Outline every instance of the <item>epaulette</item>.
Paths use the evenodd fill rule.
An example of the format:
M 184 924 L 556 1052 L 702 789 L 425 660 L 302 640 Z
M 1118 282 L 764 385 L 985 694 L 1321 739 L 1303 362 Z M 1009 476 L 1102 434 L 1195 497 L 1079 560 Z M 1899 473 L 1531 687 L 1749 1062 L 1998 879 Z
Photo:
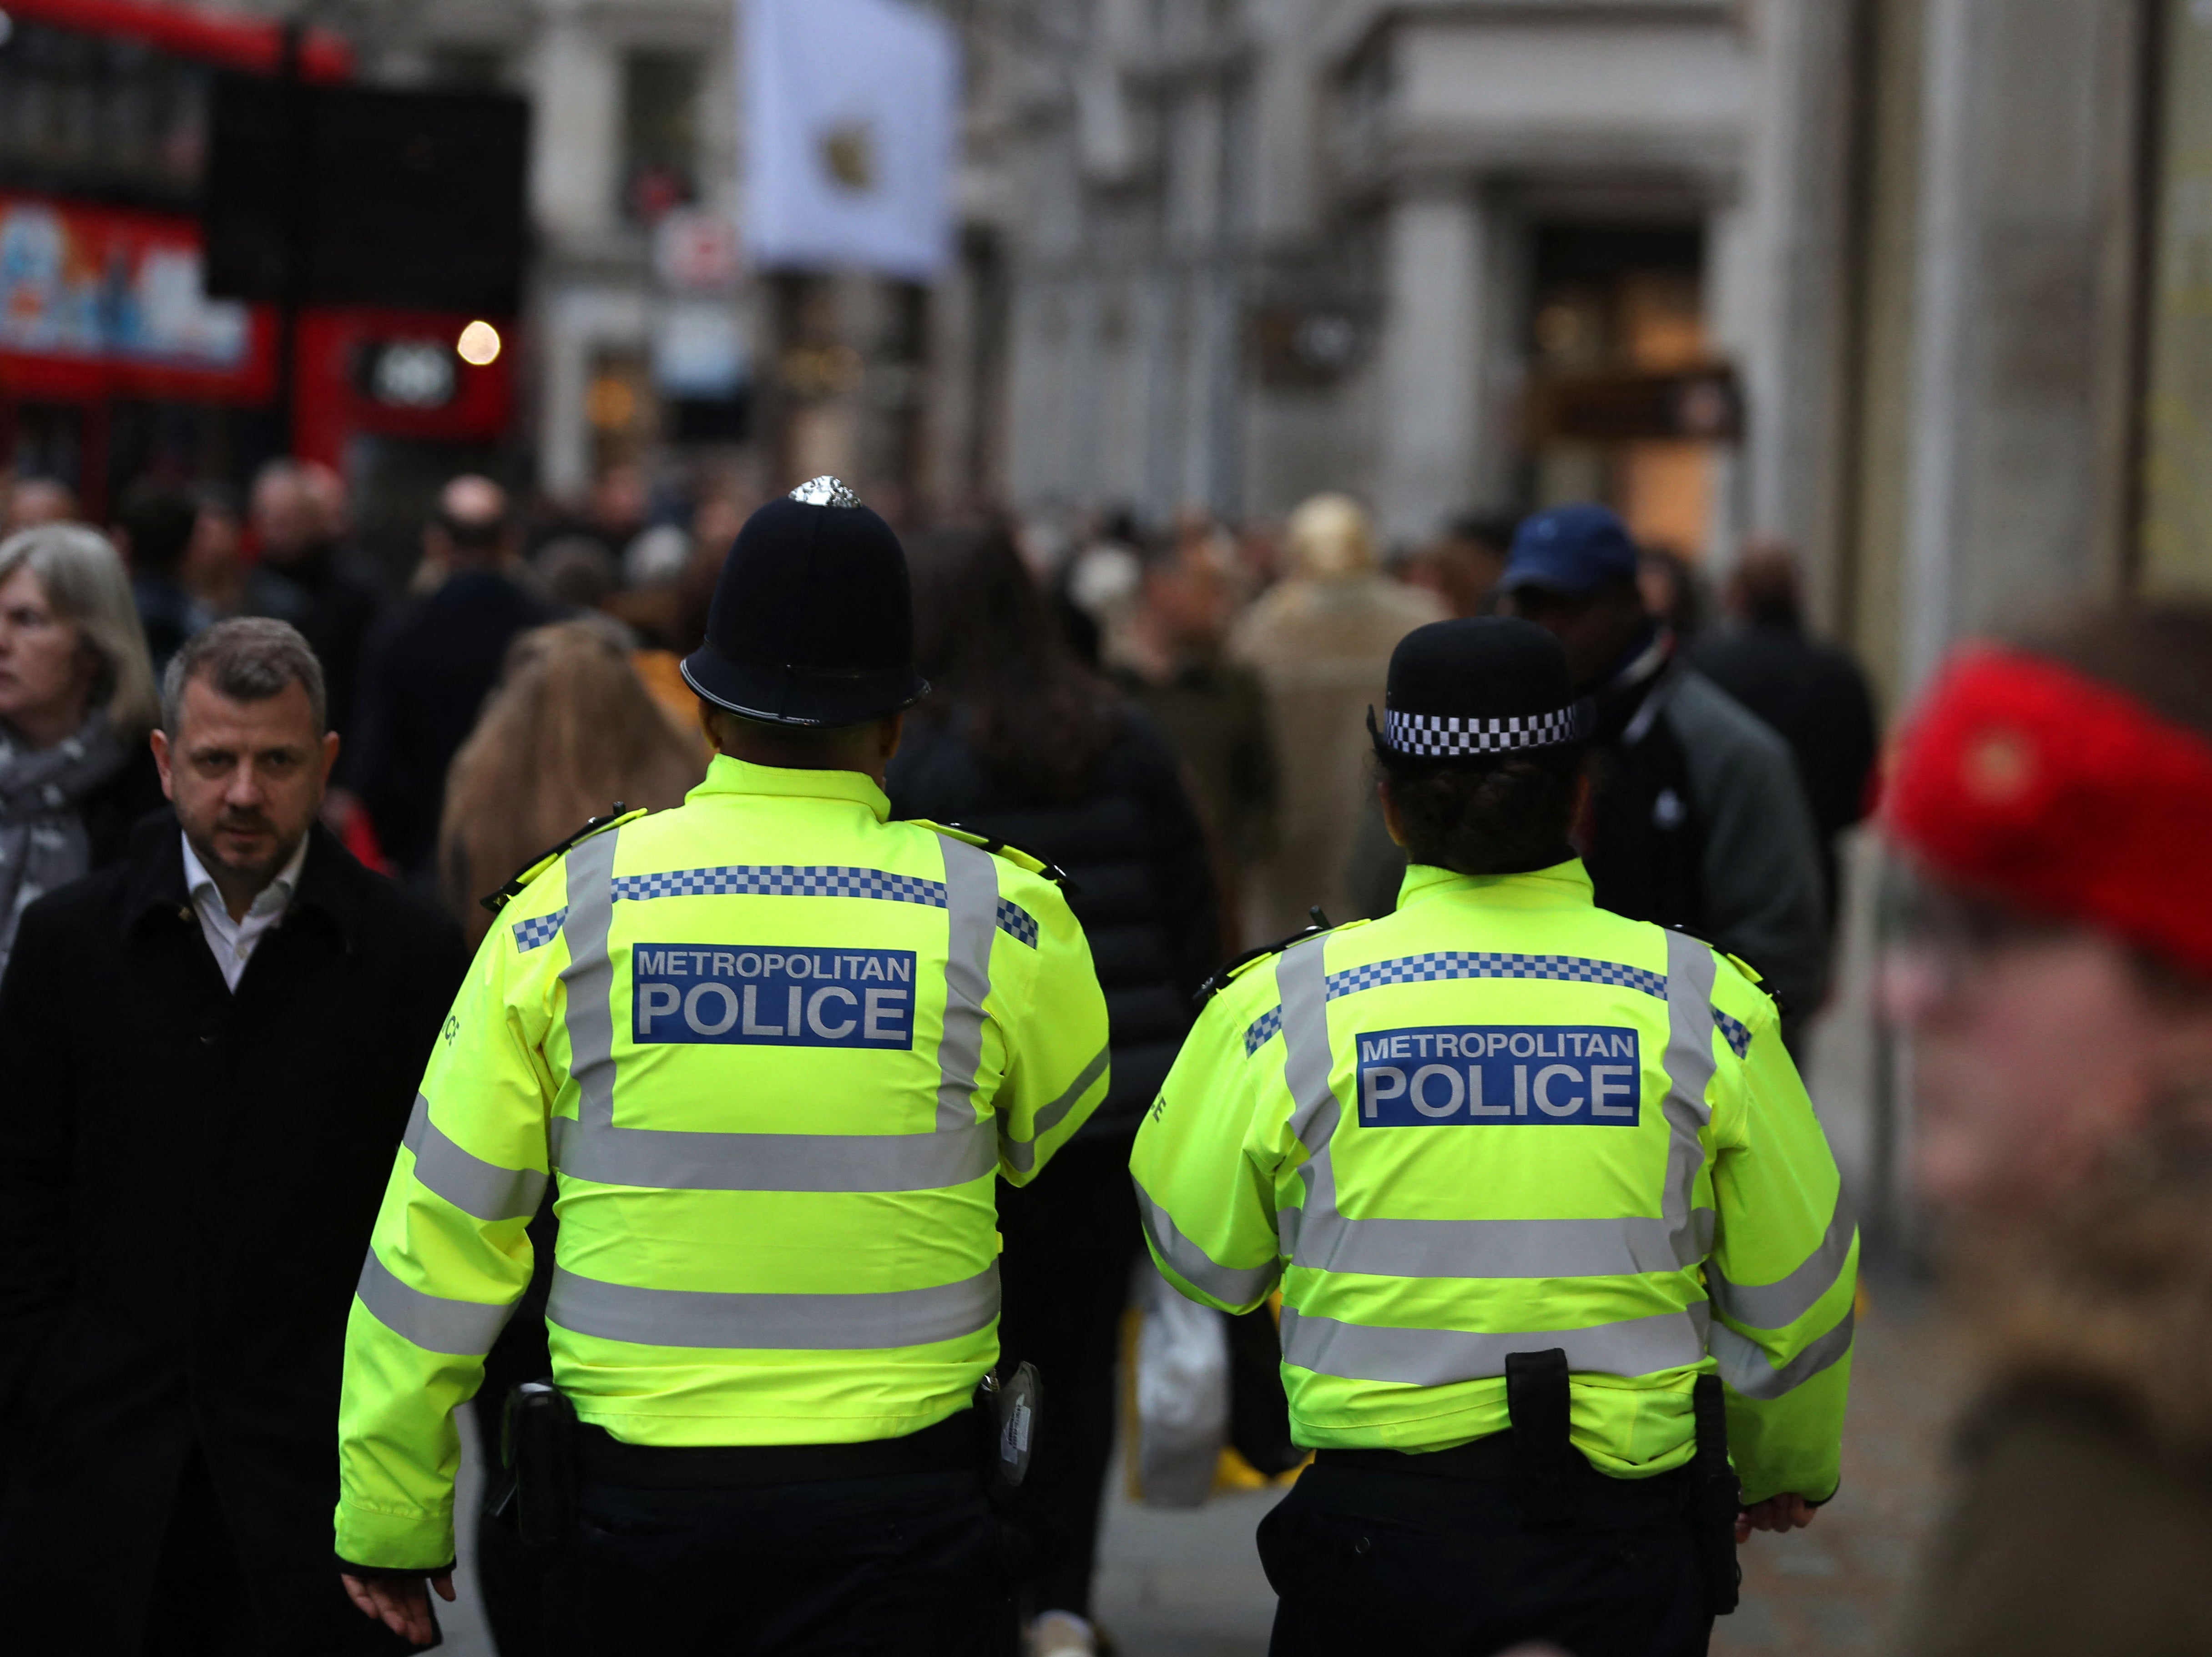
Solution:
M 585 840 L 605 829 L 619 826 L 647 814 L 646 807 L 625 812 L 623 802 L 617 801 L 609 815 L 591 818 L 574 834 L 533 859 L 495 891 L 479 900 L 482 907 L 495 915 L 553 865 L 563 854 Z
M 1774 1003 L 1778 1015 L 1788 1011 L 1784 998 L 1765 980 L 1763 974 L 1748 962 L 1711 939 L 1682 925 L 1669 923 L 1666 929 L 1705 944 L 1735 968 L 1747 980 Z
M 1201 983 L 1189 1003 L 1194 1012 L 1202 1010 L 1208 1002 L 1243 974 L 1260 962 L 1280 954 L 1310 938 L 1324 933 L 1367 924 L 1364 918 L 1335 926 L 1331 924 L 1317 905 L 1309 910 L 1311 920 L 1308 926 L 1278 941 L 1249 950 L 1231 960 Z
M 1064 869 L 1018 847 L 957 823 L 915 818 L 906 821 L 969 844 L 1049 880 L 1072 896 L 1080 890 Z

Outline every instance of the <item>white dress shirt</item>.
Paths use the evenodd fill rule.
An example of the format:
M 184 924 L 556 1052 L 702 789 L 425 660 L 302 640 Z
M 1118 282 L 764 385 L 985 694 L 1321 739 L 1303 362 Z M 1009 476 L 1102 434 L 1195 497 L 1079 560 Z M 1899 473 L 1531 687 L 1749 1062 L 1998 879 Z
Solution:
M 282 920 L 295 889 L 307 850 L 308 836 L 303 835 L 295 853 L 267 887 L 256 895 L 243 920 L 234 920 L 215 882 L 197 857 L 187 838 L 184 842 L 183 855 L 186 883 L 204 937 L 229 989 L 234 992 L 246 966 L 263 935 Z

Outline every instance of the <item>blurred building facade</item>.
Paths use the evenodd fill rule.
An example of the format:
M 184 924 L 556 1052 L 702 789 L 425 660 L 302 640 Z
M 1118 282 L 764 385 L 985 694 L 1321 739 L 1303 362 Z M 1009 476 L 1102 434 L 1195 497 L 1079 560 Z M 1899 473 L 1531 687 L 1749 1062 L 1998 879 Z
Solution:
M 1676 435 L 1666 416 L 1617 422 L 1625 435 L 1597 439 L 1543 396 L 1553 381 L 1630 392 L 1658 379 L 1735 361 L 1757 376 L 1771 344 L 1757 321 L 1763 198 L 1757 188 L 1760 52 L 1744 6 L 1717 0 L 1659 0 L 1601 5 L 1395 4 L 1381 0 L 1269 0 L 1164 8 L 1101 0 L 1029 44 L 1057 99 L 1037 100 L 1014 172 L 1012 484 L 1023 498 L 1122 501 L 1156 516 L 1190 501 L 1231 515 L 1278 513 L 1319 486 L 1347 487 L 1374 501 L 1389 537 L 1429 535 L 1449 514 L 1574 496 L 1613 495 L 1649 537 L 1694 555 L 1729 534 L 1743 486 L 1729 446 Z M 1732 425 L 1725 379 L 1705 418 L 1717 433 Z
M 740 246 L 742 124 L 733 0 L 331 0 L 371 79 L 525 90 L 536 103 L 533 201 L 542 239 L 530 327 L 529 446 L 543 483 L 568 493 L 611 459 L 705 458 L 766 487 L 822 469 L 850 471 L 895 503 L 1169 515 L 1193 503 L 1231 518 L 1274 515 L 1325 487 L 1364 495 L 1395 543 L 1431 534 L 1448 515 L 1596 495 L 1717 574 L 1748 535 L 1780 535 L 1804 549 L 1816 622 L 1857 646 L 1894 702 L 1958 633 L 2121 586 L 2212 585 L 2212 4 L 2206 0 L 940 0 L 967 52 L 957 261 L 933 289 L 836 273 L 746 273 Z
M 1006 77 L 1012 134 L 997 168 L 1011 319 L 1007 483 L 1018 501 L 1272 515 L 1322 486 L 1363 493 L 1399 541 L 1432 533 L 1444 516 L 1595 494 L 1618 504 L 1646 537 L 1723 567 L 1749 535 L 1783 536 L 1805 552 L 1817 622 L 1858 646 L 1893 700 L 1919 681 L 1950 639 L 2124 588 L 2212 586 L 2212 3 L 2185 0 L 1241 0 L 1161 8 L 1123 0 L 1005 5 L 1020 72 Z
M 538 242 L 530 316 L 531 394 L 520 447 L 533 455 L 538 480 L 558 495 L 575 495 L 605 467 L 701 447 L 734 449 L 746 440 L 757 295 L 741 282 L 737 245 L 738 139 L 730 0 L 341 0 L 335 16 L 356 43 L 364 77 L 391 85 L 521 92 L 533 103 L 531 203 Z

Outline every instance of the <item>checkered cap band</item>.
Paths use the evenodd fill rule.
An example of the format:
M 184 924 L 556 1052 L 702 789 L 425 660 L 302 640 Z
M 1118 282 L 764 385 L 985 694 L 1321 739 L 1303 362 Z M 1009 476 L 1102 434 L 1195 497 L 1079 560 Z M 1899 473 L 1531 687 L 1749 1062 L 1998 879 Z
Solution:
M 1460 757 L 1553 746 L 1576 740 L 1583 733 L 1579 704 L 1542 714 L 1484 719 L 1386 711 L 1382 737 L 1383 744 L 1394 752 L 1418 757 Z
M 1331 1000 L 1370 989 L 1402 983 L 1476 979 L 1547 980 L 1602 984 L 1631 989 L 1664 1001 L 1667 995 L 1667 975 L 1620 963 L 1580 957 L 1462 951 L 1442 951 L 1375 962 L 1329 974 L 1327 980 L 1327 998 Z M 1277 1006 L 1249 1026 L 1244 1039 L 1249 1058 L 1281 1028 L 1281 1009 Z
M 910 903 L 939 908 L 948 907 L 947 890 L 943 882 L 856 867 L 771 865 L 729 865 L 619 877 L 612 880 L 613 897 L 619 901 L 643 901 L 673 896 L 731 895 L 852 898 Z M 995 919 L 999 929 L 1032 949 L 1037 946 L 1038 927 L 1036 920 L 1020 905 L 1001 898 L 997 903 Z
M 565 905 L 557 910 L 514 924 L 512 928 L 517 950 L 520 952 L 530 952 L 550 942 L 560 932 L 569 911 Z

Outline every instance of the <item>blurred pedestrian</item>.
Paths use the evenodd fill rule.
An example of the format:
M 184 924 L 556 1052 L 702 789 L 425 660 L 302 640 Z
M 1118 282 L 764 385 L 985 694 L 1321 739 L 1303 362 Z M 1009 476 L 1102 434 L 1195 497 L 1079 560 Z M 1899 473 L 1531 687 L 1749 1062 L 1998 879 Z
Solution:
M 1596 719 L 1590 763 L 1592 788 L 1577 835 L 1601 906 L 1626 916 L 1682 928 L 1748 962 L 1782 998 L 1790 1038 L 1820 1003 L 1826 976 L 1826 915 L 1814 831 L 1789 749 L 1777 735 L 1680 659 L 1672 629 L 1648 611 L 1638 584 L 1638 555 L 1620 519 L 1601 506 L 1577 505 L 1547 509 L 1522 524 L 1502 586 L 1505 606 L 1561 638 L 1578 695 L 1593 699 Z
M 16 479 L 7 490 L 3 509 L 0 509 L 0 536 L 10 535 L 28 528 L 47 524 L 77 521 L 81 511 L 76 493 L 59 480 L 40 476 Z
M 1277 773 L 1263 687 L 1252 667 L 1228 659 L 1225 645 L 1235 611 L 1231 577 L 1210 545 L 1178 543 L 1149 548 L 1139 604 L 1108 647 L 1108 665 L 1121 690 L 1152 722 L 1182 764 L 1183 780 L 1212 847 L 1224 953 L 1246 946 L 1241 900 L 1247 874 L 1271 852 L 1275 828 Z
M 1259 598 L 1231 634 L 1231 655 L 1258 671 L 1267 692 L 1273 750 L 1281 768 L 1276 851 L 1261 876 L 1250 922 L 1256 935 L 1277 938 L 1303 928 L 1316 904 L 1338 920 L 1349 915 L 1352 901 L 1345 873 L 1367 792 L 1362 717 L 1368 706 L 1380 703 L 1390 651 L 1412 628 L 1443 616 L 1444 606 L 1431 594 L 1396 582 L 1378 572 L 1371 524 L 1364 508 L 1345 495 L 1319 495 L 1303 503 L 1291 517 L 1287 534 L 1291 574 Z
M 472 731 L 453 761 L 445 792 L 438 863 L 441 894 L 474 948 L 491 920 L 477 901 L 586 820 L 621 801 L 627 809 L 661 810 L 679 804 L 704 773 L 706 760 L 675 731 L 634 672 L 616 628 L 603 622 L 564 622 L 519 635 L 509 647 L 502 677 Z
M 1591 719 L 1558 640 L 1524 620 L 1486 616 L 1425 626 L 1397 646 L 1372 738 L 1387 822 L 1412 859 L 1401 904 L 1385 920 L 1310 936 L 1245 967 L 1210 1000 L 1138 1134 L 1131 1166 L 1152 1257 L 1185 1296 L 1232 1313 L 1256 1308 L 1280 1283 L 1282 1357 L 1295 1438 L 1318 1456 L 1259 1529 L 1260 1556 L 1279 1598 L 1273 1654 L 1488 1653 L 1521 1639 L 1552 1639 L 1585 1657 L 1692 1657 L 1737 1595 L 1735 1547 L 1752 1529 L 1802 1527 L 1837 1490 L 1853 1327 L 1856 1236 L 1834 1163 L 1765 993 L 1708 944 L 1602 910 L 1568 843 Z
M 1000 1650 L 1012 1634 L 1000 1533 L 981 1476 L 1031 1423 L 976 1416 L 975 1393 L 996 1358 L 999 1288 L 993 1171 L 1025 1184 L 1079 1129 L 1105 1090 L 1106 1014 L 1080 930 L 1038 860 L 969 833 L 890 820 L 883 770 L 926 683 L 915 671 L 906 560 L 889 525 L 826 476 L 753 514 L 726 563 L 706 645 L 685 660 L 720 751 L 683 807 L 592 826 L 514 883 L 422 1080 L 423 1133 L 396 1165 L 348 1334 L 336 1543 L 349 1588 L 366 1612 L 428 1642 L 431 1584 L 451 1595 L 453 1409 L 479 1388 L 484 1356 L 532 1273 L 526 1224 L 557 1164 L 561 1223 L 547 1318 L 555 1390 L 534 1394 L 520 1441 L 520 1513 L 559 1553 L 549 1633 L 562 1652 L 886 1652 L 948 1657 Z
M 280 458 L 265 465 L 255 478 L 249 503 L 258 559 L 247 574 L 241 613 L 286 621 L 305 635 L 323 668 L 333 728 L 348 744 L 359 743 L 356 719 L 359 687 L 369 634 L 383 605 L 383 595 L 373 574 L 359 562 L 344 540 L 349 528 L 346 487 L 337 473 L 321 464 Z
M 1921 1657 L 2110 1657 L 2212 1645 L 2212 863 L 2204 857 L 2203 825 L 2212 816 L 2212 609 L 2197 601 L 2099 614 L 2028 642 L 1963 648 L 1909 719 L 1883 806 L 1887 828 L 1914 865 L 1904 932 L 1884 971 L 1886 1001 L 1912 1031 L 1916 1188 L 1944 1213 L 1958 1314 L 1975 1337 L 1984 1388 L 1963 1426 L 1958 1490 L 1923 1563 L 1916 1616 L 1898 1649 Z
M 330 1569 L 326 1524 L 337 1492 L 329 1447 L 344 1322 L 379 1195 L 465 956 L 451 922 L 358 865 L 315 819 L 337 739 L 327 731 L 319 664 L 294 628 L 258 618 L 221 623 L 192 637 L 170 663 L 155 751 L 173 808 L 139 824 L 124 860 L 30 907 L 0 990 L 0 1047 L 9 1069 L 0 1121 L 0 1404 L 13 1474 L 0 1520 L 0 1587 L 10 1604 L 9 1640 L 22 1649 L 130 1657 L 149 1652 L 283 1656 L 405 1649 L 349 1608 Z
M 615 461 L 600 467 L 589 486 L 581 512 L 562 520 L 555 534 L 580 534 L 597 541 L 617 561 L 646 526 L 651 503 L 651 490 L 643 469 L 633 461 Z
M 1676 549 L 1662 546 L 1647 546 L 1638 549 L 1637 580 L 1647 613 L 1656 618 L 1673 634 L 1678 648 L 1686 649 L 1705 632 L 1709 612 L 1706 584 L 1694 564 Z
M 529 561 L 536 580 L 544 595 L 555 604 L 581 610 L 601 610 L 620 589 L 617 563 L 596 541 L 581 536 L 561 536 L 540 548 Z
M 436 845 L 447 770 L 499 676 L 509 644 L 518 634 L 561 618 L 558 609 L 513 580 L 512 536 L 506 492 L 487 477 L 464 474 L 446 484 L 424 536 L 425 556 L 451 572 L 434 591 L 416 598 L 386 618 L 371 645 L 363 683 L 361 751 L 349 774 L 373 821 L 382 851 L 402 876 L 425 887 L 434 887 Z
M 1093 1650 L 1089 1619 L 1100 1502 L 1113 1443 L 1118 1333 L 1139 1241 L 1127 1173 L 1128 1146 L 1188 1027 L 1188 999 L 1217 962 L 1218 937 L 1206 845 L 1169 750 L 1106 679 L 1075 659 L 1008 531 L 998 527 L 926 536 L 915 547 L 917 668 L 933 689 L 913 713 L 885 782 L 895 814 L 951 822 L 1035 854 L 1065 871 L 1106 998 L 1111 1081 L 1096 1112 L 1035 1186 L 1000 1193 L 1001 1351 L 1006 1363 L 1035 1363 L 1050 1390 L 1053 1429 L 1041 1441 L 1024 1496 L 1045 1530 L 1050 1558 L 1032 1587 L 1035 1648 L 1059 1654 Z
M 133 597 L 156 675 L 185 640 L 215 620 L 183 584 L 184 567 L 197 530 L 199 506 L 192 494 L 180 484 L 149 476 L 135 481 L 123 494 L 110 537 L 130 568 Z
M 1451 616 L 1462 617 L 1489 613 L 1494 604 L 1494 589 L 1504 573 L 1517 520 L 1515 516 L 1471 514 L 1454 519 L 1441 536 L 1415 550 L 1400 574 L 1407 584 L 1434 592 Z
M 0 540 L 0 968 L 5 967 L 24 909 L 36 899 L 120 858 L 136 821 L 161 804 L 161 788 L 146 739 L 158 716 L 155 683 L 123 563 L 104 537 L 82 525 L 51 523 Z
M 179 580 L 196 605 L 214 619 L 226 619 L 239 613 L 244 603 L 247 571 L 241 548 L 241 525 L 236 502 L 226 488 L 212 485 L 199 489 L 193 532 L 179 571 Z
M 1813 818 L 1821 863 L 1826 908 L 1832 933 L 1841 917 L 1838 838 L 1866 815 L 1880 733 L 1872 695 L 1864 672 L 1846 652 L 1810 639 L 1805 633 L 1796 561 L 1788 547 L 1767 542 L 1749 548 L 1723 590 L 1729 626 L 1699 637 L 1688 656 L 1691 665 L 1778 732 L 1790 746 Z

